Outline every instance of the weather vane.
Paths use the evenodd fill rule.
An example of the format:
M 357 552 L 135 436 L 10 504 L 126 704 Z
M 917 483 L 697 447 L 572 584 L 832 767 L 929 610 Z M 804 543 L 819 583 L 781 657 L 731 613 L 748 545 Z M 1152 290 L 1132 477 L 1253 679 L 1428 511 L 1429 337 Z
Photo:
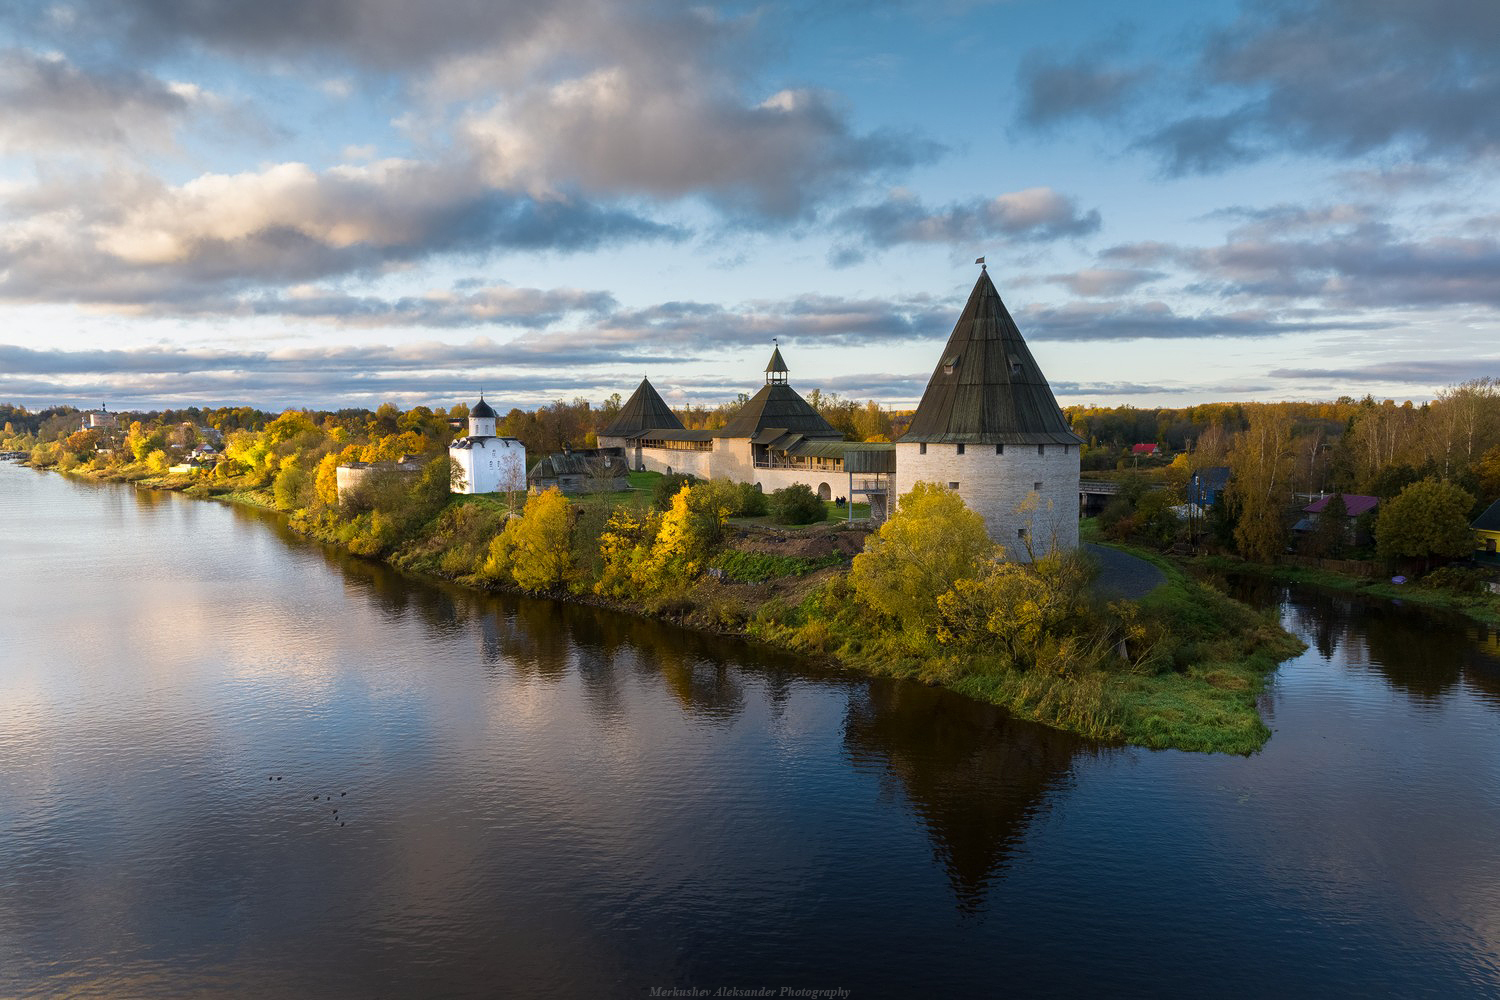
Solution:
M 988 270 L 987 269 L 985 256 L 981 256 L 976 259 L 975 263 L 980 265 L 982 271 Z

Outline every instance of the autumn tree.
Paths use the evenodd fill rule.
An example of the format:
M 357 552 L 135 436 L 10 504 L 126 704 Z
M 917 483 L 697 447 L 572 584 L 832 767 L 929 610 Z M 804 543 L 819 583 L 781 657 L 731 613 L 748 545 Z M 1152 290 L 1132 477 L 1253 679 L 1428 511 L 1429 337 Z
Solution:
M 510 542 L 511 576 L 522 589 L 533 592 L 554 590 L 566 583 L 573 569 L 571 546 L 571 506 L 555 486 L 545 492 L 529 495 L 521 517 L 510 519 L 502 533 L 512 535 Z
M 865 550 L 854 559 L 849 578 L 859 598 L 877 610 L 899 620 L 910 629 L 932 619 L 937 611 L 937 597 L 951 589 L 957 580 L 976 575 L 980 565 L 995 549 L 980 515 L 968 509 L 958 494 L 933 483 L 917 482 L 910 492 L 901 496 L 895 513 L 866 541 Z
M 1474 497 L 1454 484 L 1427 479 L 1408 486 L 1396 497 L 1381 506 L 1376 525 L 1377 552 L 1386 559 L 1420 559 L 1424 570 L 1433 557 L 1462 557 L 1474 548 L 1474 536 L 1469 526 L 1469 513 L 1475 502 Z
M 1233 537 L 1242 556 L 1253 561 L 1271 562 L 1284 550 L 1287 536 L 1284 514 L 1291 500 L 1292 420 L 1288 412 L 1276 406 L 1260 406 L 1251 411 L 1249 427 L 1239 435 L 1229 458 L 1231 471 L 1230 494 L 1238 515 Z

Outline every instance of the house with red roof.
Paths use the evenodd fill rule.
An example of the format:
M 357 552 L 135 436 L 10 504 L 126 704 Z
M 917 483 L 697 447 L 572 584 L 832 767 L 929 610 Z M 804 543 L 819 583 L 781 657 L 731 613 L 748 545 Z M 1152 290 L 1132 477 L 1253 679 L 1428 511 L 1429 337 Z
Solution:
M 1294 532 L 1309 533 L 1316 529 L 1320 519 L 1334 496 L 1342 496 L 1345 508 L 1345 538 L 1354 545 L 1368 545 L 1371 539 L 1367 533 L 1357 532 L 1357 523 L 1361 515 L 1377 510 L 1380 502 L 1378 497 L 1353 494 L 1329 494 L 1303 507 L 1304 517 L 1294 525 Z

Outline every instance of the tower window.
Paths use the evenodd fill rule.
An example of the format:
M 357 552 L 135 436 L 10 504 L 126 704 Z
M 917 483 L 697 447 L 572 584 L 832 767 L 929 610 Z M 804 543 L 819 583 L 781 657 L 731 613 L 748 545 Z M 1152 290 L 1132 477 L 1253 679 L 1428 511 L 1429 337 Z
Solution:
M 919 454 L 925 455 L 927 451 L 927 446 L 925 442 L 919 444 Z
M 1037 451 L 1038 455 L 1045 455 L 1045 445 L 1039 444 L 1037 447 Z
M 1033 491 L 1039 492 L 1042 490 L 1043 484 L 1041 481 L 1038 481 L 1033 483 Z
M 1028 533 L 1027 528 L 1023 527 L 1017 529 L 1017 539 L 1025 539 Z
M 995 454 L 1000 455 L 1004 454 L 1004 443 L 997 443 L 995 446 Z
M 965 452 L 965 443 L 958 443 L 956 446 L 956 453 L 959 455 L 963 455 Z
M 957 491 L 960 486 L 959 482 L 949 482 L 948 487 L 950 490 Z

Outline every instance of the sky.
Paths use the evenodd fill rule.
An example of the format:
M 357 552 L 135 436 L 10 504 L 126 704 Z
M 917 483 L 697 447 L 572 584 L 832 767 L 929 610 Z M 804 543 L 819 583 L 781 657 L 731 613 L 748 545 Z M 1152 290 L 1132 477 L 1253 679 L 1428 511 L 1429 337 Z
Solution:
M 140 409 L 193 405 L 328 407 L 471 403 L 481 390 L 501 408 L 630 392 L 647 375 L 672 405 L 717 403 L 756 389 L 776 338 L 796 387 L 907 408 L 919 399 L 985 256 L 991 275 L 1061 404 L 1178 406 L 1207 401 L 1410 397 L 1500 370 L 1500 5 L 1490 0 L 1323 0 L 1172 3 L 1047 0 L 689 4 L 658 0 L 74 0 L 0 7 L 0 402 Z

